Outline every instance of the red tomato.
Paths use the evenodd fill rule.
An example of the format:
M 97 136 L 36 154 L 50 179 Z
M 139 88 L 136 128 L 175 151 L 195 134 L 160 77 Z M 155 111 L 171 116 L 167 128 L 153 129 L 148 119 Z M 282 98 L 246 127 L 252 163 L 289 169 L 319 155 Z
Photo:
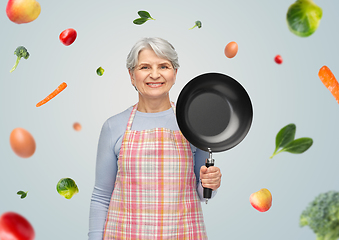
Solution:
M 31 224 L 22 216 L 14 212 L 5 212 L 0 218 L 0 239 L 3 240 L 33 240 L 35 237 L 35 233 L 33 228 Z
M 65 45 L 68 46 L 72 44 L 75 40 L 77 36 L 77 32 L 74 29 L 70 28 L 68 29 L 67 29 L 61 32 L 60 36 L 59 37 L 60 41 Z
M 276 55 L 274 59 L 277 64 L 281 64 L 283 61 L 282 57 L 280 55 Z

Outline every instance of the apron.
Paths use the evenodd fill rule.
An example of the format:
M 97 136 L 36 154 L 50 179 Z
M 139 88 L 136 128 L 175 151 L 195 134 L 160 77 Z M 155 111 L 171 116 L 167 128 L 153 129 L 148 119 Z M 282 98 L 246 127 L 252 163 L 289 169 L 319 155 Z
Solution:
M 190 145 L 181 132 L 163 128 L 157 128 L 140 131 L 131 130 L 132 123 L 137 109 L 137 103 L 131 112 L 119 154 L 117 176 L 108 211 L 104 232 L 104 240 L 126 240 L 130 239 L 151 240 L 169 239 L 192 240 L 207 240 L 200 200 L 196 190 L 196 179 L 194 171 L 192 151 Z M 172 107 L 175 113 L 175 107 L 172 102 Z

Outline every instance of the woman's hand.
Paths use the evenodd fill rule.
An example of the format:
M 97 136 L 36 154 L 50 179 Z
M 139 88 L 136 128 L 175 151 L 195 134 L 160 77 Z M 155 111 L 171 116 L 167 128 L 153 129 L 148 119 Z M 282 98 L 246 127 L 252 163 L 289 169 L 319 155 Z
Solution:
M 222 175 L 219 168 L 214 166 L 210 166 L 208 169 L 206 166 L 202 166 L 200 169 L 200 177 L 202 184 L 203 187 L 213 189 L 211 190 L 215 190 L 219 188 L 221 184 L 221 177 Z

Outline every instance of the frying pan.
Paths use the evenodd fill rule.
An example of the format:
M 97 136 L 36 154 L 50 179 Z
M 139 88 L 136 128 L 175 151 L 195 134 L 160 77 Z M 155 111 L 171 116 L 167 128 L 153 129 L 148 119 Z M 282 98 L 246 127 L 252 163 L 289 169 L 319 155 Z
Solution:
M 176 106 L 176 117 L 179 128 L 186 139 L 197 148 L 209 152 L 209 157 L 206 161 L 206 167 L 214 166 L 214 159 L 212 159 L 212 152 L 220 152 L 225 151 L 234 147 L 242 141 L 249 131 L 252 122 L 253 114 L 252 104 L 248 94 L 241 84 L 231 77 L 220 73 L 205 73 L 194 78 L 184 86 L 179 95 Z M 204 196 L 207 204 L 207 199 L 211 198 L 212 189 L 204 188 Z

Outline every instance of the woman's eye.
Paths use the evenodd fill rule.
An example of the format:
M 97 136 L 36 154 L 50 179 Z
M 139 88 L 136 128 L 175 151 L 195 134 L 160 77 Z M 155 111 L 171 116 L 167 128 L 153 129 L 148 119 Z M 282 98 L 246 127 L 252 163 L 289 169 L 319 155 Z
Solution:
M 161 69 L 167 69 L 169 67 L 165 66 L 161 66 Z
M 145 66 L 142 66 L 141 69 L 147 69 L 149 67 Z

